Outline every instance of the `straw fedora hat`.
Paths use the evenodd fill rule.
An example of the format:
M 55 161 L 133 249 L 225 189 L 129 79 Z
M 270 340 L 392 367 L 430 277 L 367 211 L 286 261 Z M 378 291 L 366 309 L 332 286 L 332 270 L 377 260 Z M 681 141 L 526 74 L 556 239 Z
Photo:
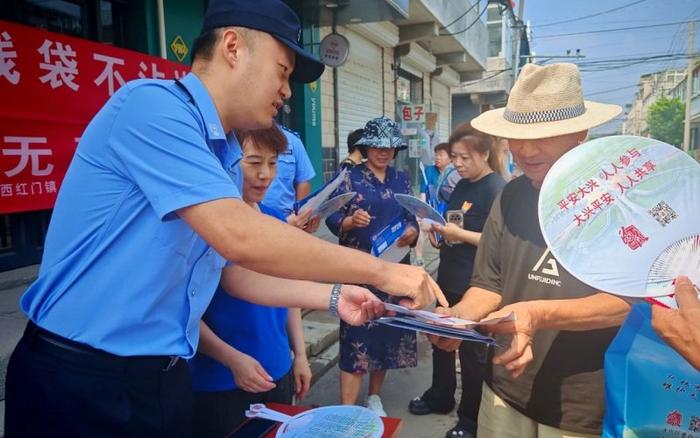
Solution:
M 471 121 L 473 128 L 488 134 L 509 139 L 535 139 L 553 137 L 583 131 L 602 124 L 612 119 L 622 111 L 620 106 L 583 100 L 579 71 L 576 65 L 568 63 L 560 63 L 542 66 L 533 64 L 525 64 L 511 91 L 506 107 L 487 111 Z

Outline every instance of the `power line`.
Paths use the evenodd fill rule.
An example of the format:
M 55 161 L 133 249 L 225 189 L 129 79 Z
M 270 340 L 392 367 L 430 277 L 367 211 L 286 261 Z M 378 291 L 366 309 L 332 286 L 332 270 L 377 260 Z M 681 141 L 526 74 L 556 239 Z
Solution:
M 484 13 L 487 11 L 488 7 L 488 0 L 486 2 L 486 7 L 483 8 L 482 11 L 475 20 L 464 29 L 462 30 L 450 33 L 441 33 L 440 36 L 453 36 L 467 31 L 472 27 L 478 22 L 479 22 Z
M 596 72 L 616 70 L 650 62 L 657 62 L 670 59 L 675 60 L 688 60 L 688 55 L 681 55 L 677 54 L 670 57 L 668 56 L 663 56 L 637 59 L 633 60 L 627 60 L 616 63 L 613 61 L 580 66 L 580 71 L 585 72 Z
M 585 93 L 585 97 L 603 94 L 607 94 L 608 93 L 626 89 L 639 87 L 637 83 L 633 85 L 623 87 L 619 87 L 612 89 L 605 90 L 589 93 Z
M 586 58 L 579 62 L 584 63 L 592 63 L 614 61 L 639 59 L 647 57 L 665 56 L 686 55 L 684 52 L 678 52 L 670 53 L 667 51 L 662 52 L 649 52 L 631 53 L 627 54 L 627 58 L 621 58 L 618 56 L 605 57 L 593 58 Z
M 444 26 L 440 27 L 440 30 L 443 30 L 454 24 L 465 16 L 475 7 L 480 3 L 480 0 L 475 0 L 475 3 L 470 7 L 461 15 L 448 24 Z M 487 8 L 488 6 L 488 1 L 487 3 Z
M 648 0 L 637 0 L 637 1 L 611 9 L 588 15 L 570 19 L 561 21 L 532 26 L 538 28 L 552 26 L 582 20 L 602 15 L 620 10 L 644 2 Z
M 608 42 L 604 44 L 598 44 L 590 46 L 575 46 L 580 49 L 582 52 L 591 49 L 603 47 L 608 47 L 622 45 L 630 45 L 629 41 L 619 41 L 617 42 Z M 668 40 L 668 36 L 666 34 L 665 36 L 652 38 L 647 38 L 635 39 L 635 44 L 643 42 L 659 41 L 664 40 Z M 669 51 L 666 52 L 670 53 Z
M 660 27 L 670 26 L 682 24 L 686 23 L 688 21 L 677 21 L 679 22 L 674 22 L 658 24 L 654 25 L 638 26 L 622 28 L 606 29 L 580 32 L 560 34 L 553 34 L 538 36 L 537 38 L 541 39 L 558 37 L 600 33 L 623 31 L 641 29 Z
M 461 85 L 465 86 L 469 86 L 490 79 L 503 73 L 507 71 L 511 71 L 511 69 L 502 69 L 504 70 L 499 70 L 495 72 L 489 76 L 485 77 L 483 77 L 480 79 L 475 80 L 462 83 Z
M 684 27 L 678 27 L 675 32 L 668 50 L 667 52 L 670 53 L 683 50 L 685 47 L 683 35 Z M 698 6 L 684 19 L 686 20 L 695 19 L 695 14 L 700 11 L 700 6 Z M 673 62 L 672 59 L 664 64 L 662 69 L 667 69 L 671 67 Z
M 673 53 L 671 54 L 661 54 L 644 56 L 640 56 L 624 58 L 602 58 L 591 60 L 586 60 L 577 62 L 578 65 L 596 65 L 613 64 L 629 62 L 642 61 L 651 61 L 669 58 L 680 58 L 684 57 L 687 58 L 689 54 L 683 53 Z

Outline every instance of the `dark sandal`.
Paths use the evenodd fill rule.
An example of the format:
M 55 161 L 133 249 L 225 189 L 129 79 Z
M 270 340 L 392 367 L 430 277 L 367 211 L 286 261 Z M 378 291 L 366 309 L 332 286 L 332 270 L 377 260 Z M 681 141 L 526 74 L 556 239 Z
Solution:
M 472 427 L 466 425 L 458 424 L 453 428 L 448 431 L 445 436 L 447 438 L 476 438 L 476 428 L 472 426 Z

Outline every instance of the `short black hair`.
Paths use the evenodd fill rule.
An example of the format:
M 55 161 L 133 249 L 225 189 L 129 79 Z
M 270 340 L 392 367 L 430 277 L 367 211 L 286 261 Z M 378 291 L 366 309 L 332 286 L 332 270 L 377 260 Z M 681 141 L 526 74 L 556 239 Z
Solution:
M 434 152 L 436 153 L 440 151 L 443 151 L 446 152 L 449 156 L 450 152 L 450 147 L 449 143 L 445 142 L 441 142 L 443 143 L 438 143 L 434 148 Z
M 197 37 L 195 39 L 192 46 L 191 57 L 191 61 L 193 64 L 196 59 L 209 60 L 212 58 L 214 48 L 219 36 L 220 27 L 203 32 Z
M 356 129 L 348 134 L 347 139 L 348 154 L 352 154 L 357 148 L 356 144 L 362 136 L 364 131 L 363 129 Z
M 203 32 L 194 40 L 191 53 L 191 60 L 192 64 L 196 59 L 201 59 L 207 61 L 211 60 L 215 46 L 222 32 L 226 28 L 230 28 L 230 26 L 225 26 L 216 28 Z M 233 27 L 245 41 L 249 48 L 253 49 L 256 38 L 256 32 L 252 29 L 244 28 L 246 27 L 233 26 Z

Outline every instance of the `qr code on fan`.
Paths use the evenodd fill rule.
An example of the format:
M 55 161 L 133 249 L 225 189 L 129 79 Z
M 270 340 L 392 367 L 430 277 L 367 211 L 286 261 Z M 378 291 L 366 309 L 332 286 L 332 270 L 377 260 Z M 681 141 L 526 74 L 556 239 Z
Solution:
M 665 201 L 661 201 L 654 207 L 649 211 L 653 218 L 663 226 L 665 226 L 678 217 L 676 213 Z

